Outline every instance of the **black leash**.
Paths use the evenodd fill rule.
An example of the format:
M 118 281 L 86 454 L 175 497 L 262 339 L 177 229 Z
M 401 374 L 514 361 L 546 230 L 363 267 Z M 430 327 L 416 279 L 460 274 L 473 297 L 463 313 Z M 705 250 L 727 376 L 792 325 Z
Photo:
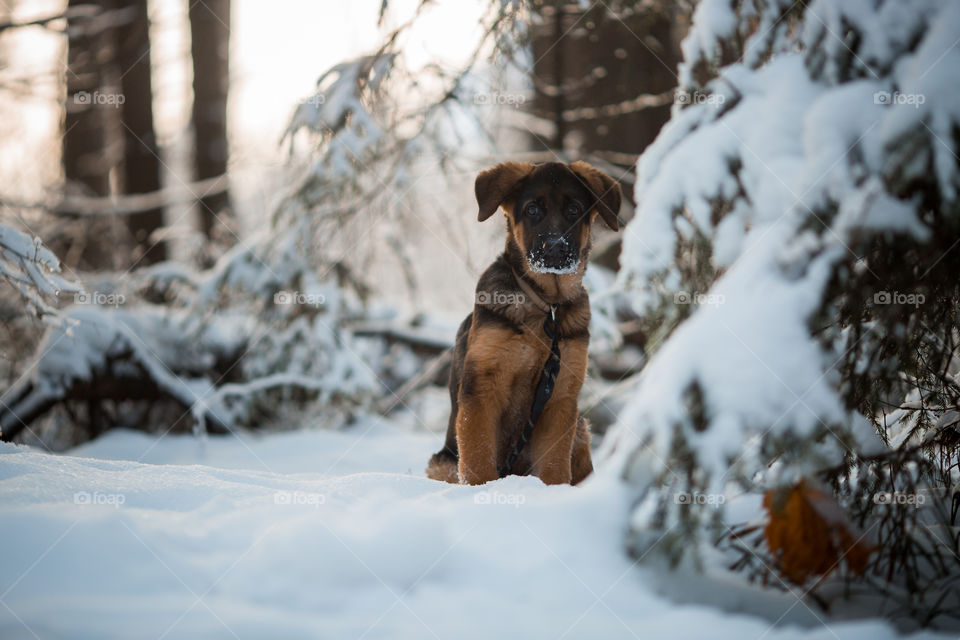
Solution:
M 537 385 L 528 420 L 518 440 L 503 466 L 499 471 L 499 477 L 503 478 L 510 474 L 513 466 L 531 436 L 535 426 L 553 392 L 560 365 L 559 334 L 556 318 L 556 307 L 551 305 L 543 326 L 545 333 L 552 341 L 551 350 L 545 363 Z

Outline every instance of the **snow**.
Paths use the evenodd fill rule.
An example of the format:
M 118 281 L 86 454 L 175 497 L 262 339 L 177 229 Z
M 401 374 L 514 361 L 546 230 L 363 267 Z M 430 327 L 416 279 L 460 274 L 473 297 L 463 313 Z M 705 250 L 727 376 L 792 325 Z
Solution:
M 536 273 L 547 274 L 570 274 L 577 273 L 580 268 L 580 261 L 578 256 L 576 259 L 569 261 L 564 265 L 560 267 L 546 264 L 542 258 L 528 259 L 528 263 L 532 271 Z
M 338 64 L 324 73 L 317 81 L 317 93 L 302 101 L 296 110 L 283 137 L 293 150 L 294 138 L 299 130 L 305 128 L 321 134 L 331 136 L 331 148 L 325 162 L 318 163 L 314 170 L 319 177 L 329 179 L 331 173 L 348 180 L 355 172 L 354 163 L 359 159 L 368 158 L 381 140 L 384 134 L 375 117 L 369 112 L 360 95 L 362 88 L 376 89 L 389 72 L 394 57 L 391 53 L 375 56 L 365 56 Z
M 788 431 L 805 438 L 825 424 L 848 423 L 847 415 L 829 384 L 818 343 L 810 338 L 806 320 L 819 303 L 819 291 L 829 274 L 833 252 L 810 264 L 805 279 L 785 280 L 778 270 L 778 252 L 794 231 L 784 225 L 770 228 L 709 291 L 718 303 L 702 305 L 687 322 L 680 325 L 643 371 L 613 433 L 603 444 L 602 453 L 616 467 L 625 467 L 628 479 L 644 484 L 634 473 L 643 473 L 649 483 L 651 470 L 666 466 L 676 425 L 687 423 L 684 395 L 694 382 L 702 388 L 709 411 L 709 427 L 701 433 L 692 428 L 684 434 L 698 453 L 699 468 L 711 475 L 709 490 L 719 494 L 740 465 L 750 470 L 763 467 L 763 462 L 752 458 L 746 445 L 751 434 L 763 432 L 769 438 Z M 863 453 L 878 449 L 879 440 L 865 421 L 855 422 Z M 639 448 L 656 452 L 637 459 L 631 459 Z
M 803 115 L 818 92 L 803 72 L 803 59 L 798 55 L 781 57 L 752 75 L 740 65 L 734 65 L 727 71 L 731 84 L 738 88 L 723 102 L 728 105 L 740 100 L 721 120 L 714 121 L 718 108 L 713 104 L 696 104 L 672 119 L 639 160 L 637 190 L 638 212 L 626 229 L 621 257 L 625 276 L 643 280 L 673 264 L 675 234 L 671 218 L 674 211 L 685 206 L 698 230 L 710 233 L 711 206 L 715 199 L 735 200 L 739 186 L 730 171 L 730 162 L 736 160 L 743 164 L 740 173 L 743 186 L 759 203 L 753 207 L 733 210 L 728 216 L 738 221 L 741 228 L 774 221 L 797 200 L 796 194 L 802 193 L 802 139 Z M 642 307 L 653 302 L 638 291 L 638 305 Z
M 708 59 L 716 59 L 720 57 L 721 51 L 720 42 L 729 38 L 735 34 L 738 26 L 736 16 L 730 9 L 730 0 L 704 0 L 696 6 L 692 20 L 697 26 L 681 44 L 681 49 L 685 60 L 694 60 L 701 57 Z
M 215 357 L 236 351 L 246 338 L 249 328 L 227 315 L 201 323 L 177 312 L 147 305 L 125 308 L 75 305 L 62 312 L 63 323 L 47 332 L 40 346 L 35 364 L 24 376 L 32 382 L 29 401 L 32 405 L 63 397 L 69 388 L 80 381 L 92 380 L 112 367 L 131 367 L 131 375 L 148 375 L 160 388 L 196 412 L 201 420 L 207 411 L 226 425 L 232 422 L 214 389 L 213 382 L 204 375 L 185 373 L 209 370 Z M 5 402 L 14 402 L 5 395 L 16 396 L 16 389 L 8 389 L 2 397 Z M 14 413 L 7 421 L 18 419 Z
M 81 291 L 80 283 L 60 276 L 61 266 L 56 256 L 44 245 L 40 239 L 4 225 L 0 225 L 0 278 L 6 281 L 18 291 L 29 310 L 52 326 L 61 326 L 63 323 L 56 308 L 56 299 L 59 294 L 73 293 Z
M 620 483 L 602 474 L 582 487 L 544 486 L 535 478 L 511 477 L 483 487 L 454 486 L 427 480 L 420 470 L 441 439 L 439 434 L 409 431 L 371 420 L 348 431 L 304 431 L 200 440 L 187 436 L 152 437 L 138 432 L 114 431 L 62 457 L 11 444 L 0 445 L 0 541 L 5 551 L 0 577 L 0 637 L 128 638 L 132 637 L 435 638 L 630 638 L 635 637 L 894 638 L 893 629 L 877 621 L 824 623 L 792 594 L 766 594 L 745 586 L 723 585 L 703 576 L 664 575 L 654 568 L 635 565 L 621 550 L 622 521 L 628 498 Z M 756 608 L 758 602 L 769 606 L 762 616 L 718 610 L 718 603 L 734 611 Z M 711 604 L 690 604 L 691 597 Z
M 956 47 L 960 31 L 960 6 L 951 2 L 940 12 L 915 55 L 907 57 L 899 66 L 897 75 L 898 95 L 904 98 L 895 102 L 890 109 L 890 114 L 883 125 L 883 135 L 890 140 L 897 140 L 914 129 L 924 127 L 935 142 L 932 146 L 934 157 L 934 166 L 940 189 L 947 196 L 955 199 L 958 187 L 955 183 L 957 144 L 953 132 L 960 117 L 960 87 L 957 82 L 957 70 L 960 66 L 960 51 Z
M 891 62 L 910 48 L 921 35 L 936 12 L 949 4 L 933 0 L 914 0 L 910 3 L 894 2 L 877 3 L 872 0 L 847 0 L 840 2 L 829 0 L 819 0 L 809 4 L 809 18 L 805 22 L 802 39 L 805 46 L 809 48 L 819 45 L 826 55 L 826 76 L 832 82 L 842 81 L 845 72 L 839 63 L 850 55 L 850 43 L 840 36 L 848 32 L 850 25 L 856 25 L 861 40 L 855 45 L 853 65 L 856 72 L 863 77 L 877 79 L 888 72 Z M 943 53 L 947 48 L 941 47 L 939 51 Z
M 720 494 L 735 477 L 769 487 L 838 463 L 851 446 L 864 455 L 881 450 L 873 429 L 860 414 L 845 410 L 839 395 L 835 367 L 846 347 L 826 347 L 808 324 L 821 307 L 824 291 L 835 265 L 851 256 L 850 246 L 878 234 L 906 233 L 923 240 L 930 232 L 918 217 L 922 203 L 897 196 L 891 185 L 935 179 L 947 203 L 956 191 L 956 128 L 959 121 L 960 4 L 816 0 L 800 16 L 801 24 L 763 27 L 788 2 L 765 3 L 760 25 L 745 45 L 744 61 L 727 65 L 705 86 L 696 85 L 691 73 L 698 64 L 717 61 L 723 39 L 728 41 L 752 4 L 706 0 L 698 5 L 684 49 L 680 91 L 702 91 L 718 98 L 674 108 L 673 117 L 639 159 L 635 197 L 638 213 L 625 229 L 618 284 L 639 315 L 660 325 L 677 325 L 633 384 L 629 399 L 600 452 L 640 493 L 687 481 Z M 700 390 L 704 425 L 692 423 L 689 390 Z M 689 303 L 690 294 L 724 301 L 718 305 L 695 305 L 680 314 L 676 305 Z M 711 252 L 700 265 L 693 248 L 696 238 L 703 238 Z M 852 24 L 862 36 L 854 52 L 843 38 Z M 681 442 L 694 452 L 688 481 Z M 763 459 L 798 460 L 767 471 Z M 812 436 L 822 436 L 813 451 L 801 451 L 798 442 L 810 442 Z M 907 137 L 918 133 L 931 139 L 927 147 Z M 631 522 L 636 530 L 646 526 L 638 511 Z

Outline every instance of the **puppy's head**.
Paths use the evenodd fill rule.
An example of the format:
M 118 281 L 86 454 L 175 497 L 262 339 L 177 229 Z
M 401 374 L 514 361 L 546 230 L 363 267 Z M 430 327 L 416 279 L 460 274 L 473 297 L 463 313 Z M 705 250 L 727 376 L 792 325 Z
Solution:
M 475 185 L 480 221 L 487 219 L 501 207 L 507 215 L 509 234 L 508 242 L 514 242 L 523 255 L 527 270 L 533 273 L 571 274 L 581 272 L 580 265 L 586 263 L 590 248 L 590 226 L 598 216 L 611 229 L 618 230 L 617 216 L 621 202 L 621 191 L 618 183 L 604 173 L 584 162 L 534 164 L 510 162 L 500 164 L 478 175 Z

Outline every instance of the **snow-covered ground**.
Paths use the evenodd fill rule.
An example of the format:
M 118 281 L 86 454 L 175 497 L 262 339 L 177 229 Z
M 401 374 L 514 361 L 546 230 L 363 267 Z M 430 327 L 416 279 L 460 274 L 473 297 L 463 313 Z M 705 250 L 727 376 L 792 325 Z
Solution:
M 534 478 L 511 477 L 483 487 L 450 486 L 425 479 L 421 470 L 441 436 L 408 431 L 386 423 L 369 423 L 347 431 L 293 431 L 258 437 L 197 439 L 187 436 L 156 437 L 116 430 L 63 456 L 4 443 L 0 449 L 0 638 L 769 638 L 893 638 L 893 628 L 879 621 L 830 622 L 791 594 L 761 593 L 715 579 L 685 577 L 634 564 L 621 550 L 628 496 L 613 478 L 600 476 L 580 487 L 546 487 Z

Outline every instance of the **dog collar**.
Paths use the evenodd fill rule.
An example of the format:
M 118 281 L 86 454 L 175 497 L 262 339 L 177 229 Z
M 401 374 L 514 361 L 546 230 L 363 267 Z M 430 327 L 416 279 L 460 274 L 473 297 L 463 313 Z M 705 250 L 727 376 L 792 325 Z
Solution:
M 556 317 L 556 305 L 549 304 L 543 300 L 523 278 L 512 269 L 510 269 L 524 294 L 530 297 L 534 304 L 542 311 L 550 315 L 555 321 Z

